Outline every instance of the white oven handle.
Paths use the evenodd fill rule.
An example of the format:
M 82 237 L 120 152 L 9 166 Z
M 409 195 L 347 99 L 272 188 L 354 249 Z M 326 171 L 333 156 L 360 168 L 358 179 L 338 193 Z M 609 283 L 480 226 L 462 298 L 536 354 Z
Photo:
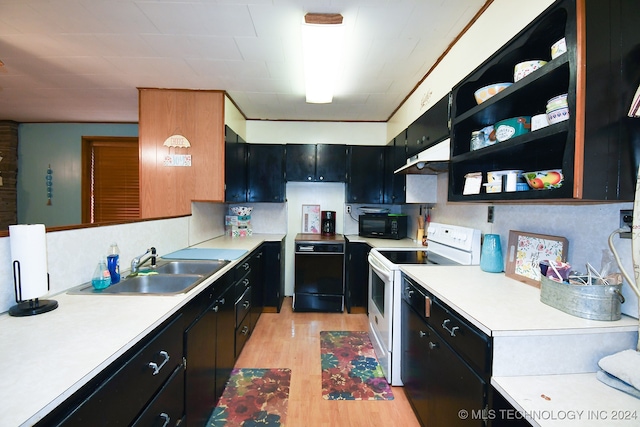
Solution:
M 391 279 L 391 272 L 387 269 L 373 256 L 370 253 L 368 256 L 368 261 L 369 265 L 375 272 L 377 274 L 383 278 L 385 282 L 389 282 Z

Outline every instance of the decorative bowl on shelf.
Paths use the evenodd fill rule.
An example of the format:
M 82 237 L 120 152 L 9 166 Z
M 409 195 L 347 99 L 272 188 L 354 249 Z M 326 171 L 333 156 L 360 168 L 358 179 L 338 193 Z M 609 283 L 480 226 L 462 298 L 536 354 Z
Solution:
M 504 82 L 506 83 L 497 83 L 485 86 L 481 88 L 474 92 L 474 96 L 478 105 L 512 85 L 512 83 Z
M 564 37 L 563 38 L 559 40 L 551 46 L 551 58 L 554 59 L 561 55 L 567 51 L 566 41 Z
M 565 93 L 549 99 L 546 105 L 546 110 L 549 111 L 568 106 L 567 98 L 567 94 Z
M 254 207 L 249 207 L 237 206 L 235 207 L 231 207 L 230 210 L 234 215 L 242 216 L 246 216 L 250 215 L 253 208 Z
M 514 137 L 524 134 L 529 132 L 531 127 L 531 116 L 523 116 L 506 119 L 498 122 L 494 125 L 496 141 L 502 142 Z
M 529 172 L 525 172 L 522 174 L 530 188 L 536 190 L 543 190 L 560 188 L 562 185 L 564 177 L 561 169 L 556 169 L 552 170 L 548 170 Z
M 547 64 L 547 61 L 539 60 L 529 60 L 531 61 L 526 61 L 516 64 L 514 68 L 514 82 L 516 82 L 538 69 Z
M 555 110 L 549 111 L 547 112 L 547 116 L 549 124 L 553 124 L 568 120 L 570 116 L 568 107 L 562 107 Z

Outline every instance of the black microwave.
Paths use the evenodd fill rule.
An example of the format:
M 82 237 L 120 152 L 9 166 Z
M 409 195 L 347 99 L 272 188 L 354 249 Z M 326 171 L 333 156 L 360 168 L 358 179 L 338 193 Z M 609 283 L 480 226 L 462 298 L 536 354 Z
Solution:
M 407 236 L 407 215 L 386 215 L 366 214 L 364 215 L 359 215 L 359 236 L 392 239 L 401 239 Z

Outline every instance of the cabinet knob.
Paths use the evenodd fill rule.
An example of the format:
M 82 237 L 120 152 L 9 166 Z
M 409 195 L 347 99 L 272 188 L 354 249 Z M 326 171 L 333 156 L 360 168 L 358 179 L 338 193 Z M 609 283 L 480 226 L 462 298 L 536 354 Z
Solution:
M 247 286 L 248 288 L 250 284 L 250 280 L 247 278 L 246 277 L 243 281 L 243 283 L 246 289 Z
M 242 305 L 244 309 L 246 309 L 250 307 L 250 302 L 248 301 L 244 301 L 243 305 Z
M 214 312 L 218 312 L 219 310 L 219 306 L 215 305 L 217 306 L 215 306 L 210 309 Z
M 310 176 L 307 177 L 308 181 L 312 181 L 312 177 Z
M 429 342 L 429 347 L 431 350 L 436 349 L 439 347 L 439 343 Z
M 419 337 L 422 338 L 429 335 L 427 334 L 429 333 L 420 330 L 419 333 Z
M 324 180 L 324 177 L 323 176 L 319 176 L 319 180 L 322 180 L 320 181 Z
M 218 300 L 219 303 L 223 305 L 225 304 L 225 298 L 220 298 L 222 299 Z
M 167 427 L 169 424 L 171 419 L 169 415 L 163 412 L 159 416 L 164 422 L 162 425 L 162 427 Z
M 246 336 L 249 332 L 249 328 L 248 326 L 244 326 L 242 329 L 241 334 Z

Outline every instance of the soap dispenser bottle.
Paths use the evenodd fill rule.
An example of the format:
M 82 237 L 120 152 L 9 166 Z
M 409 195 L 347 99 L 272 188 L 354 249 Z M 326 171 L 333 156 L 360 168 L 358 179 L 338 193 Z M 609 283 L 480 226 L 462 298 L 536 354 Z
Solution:
M 107 262 L 105 261 L 104 257 L 100 257 L 100 258 L 92 276 L 92 284 L 95 289 L 99 290 L 107 288 L 111 283 L 111 277 L 107 266 Z
M 111 284 L 117 284 L 120 280 L 119 249 L 116 243 L 112 243 L 108 251 L 107 260 L 107 264 L 111 279 Z

